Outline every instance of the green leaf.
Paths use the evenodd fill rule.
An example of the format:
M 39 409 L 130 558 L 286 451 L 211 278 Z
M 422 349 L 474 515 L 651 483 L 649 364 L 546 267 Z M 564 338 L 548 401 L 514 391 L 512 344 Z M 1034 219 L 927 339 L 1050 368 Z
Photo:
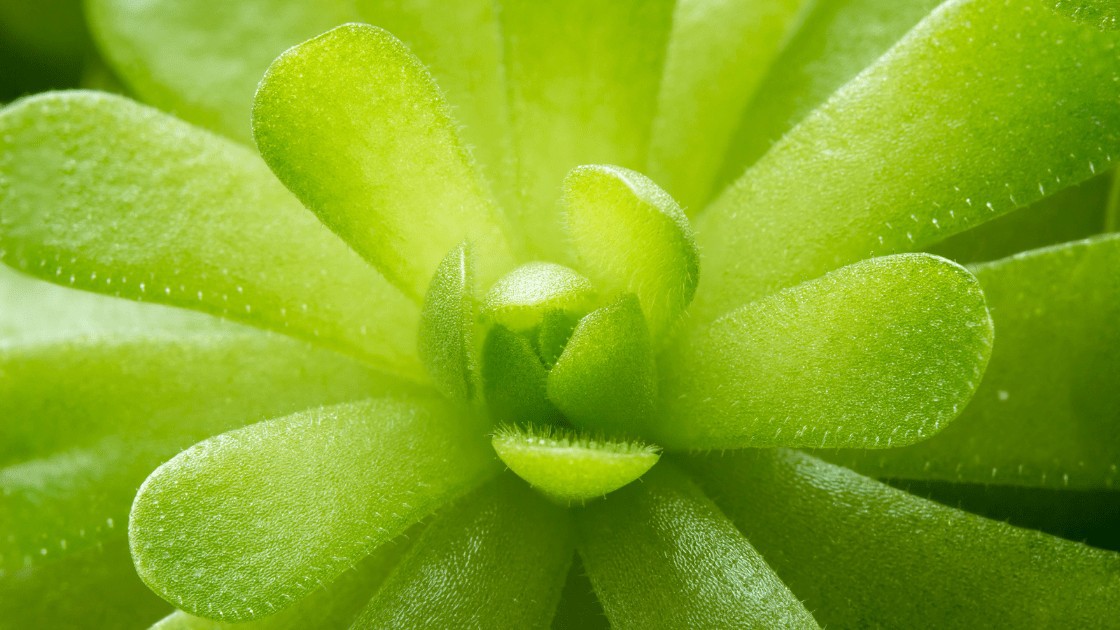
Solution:
M 543 500 L 511 476 L 502 476 L 436 516 L 409 553 L 352 627 L 363 628 L 545 628 L 552 617 L 572 555 L 571 523 L 562 509 Z
M 709 197 L 713 181 L 743 110 L 790 35 L 800 23 L 807 0 L 679 0 L 676 4 L 653 126 L 648 169 L 652 177 L 673 194 L 691 214 L 700 211 Z
M 997 333 L 992 359 L 977 394 L 960 418 L 931 440 L 908 447 L 869 454 L 841 453 L 829 455 L 876 476 L 1086 489 L 1113 488 L 1120 479 L 1117 469 L 1120 453 L 1120 331 L 1120 235 L 1110 235 L 1040 250 L 973 267 L 990 305 Z
M 498 324 L 491 329 L 483 345 L 481 373 L 486 403 L 493 421 L 506 424 L 547 423 L 556 422 L 561 418 L 554 404 L 548 400 L 546 392 L 547 371 L 528 339 Z
M 67 288 L 48 283 L 16 271 L 0 263 L 0 343 L 0 347 L 16 344 L 23 345 L 107 333 L 127 333 L 138 330 L 150 331 L 235 330 L 236 326 L 197 312 L 105 296 Z
M 553 310 L 544 312 L 536 337 L 536 350 L 546 368 L 551 369 L 560 357 L 580 318 L 562 310 Z
M 487 0 L 359 0 L 356 4 L 363 20 L 386 29 L 404 42 L 431 71 L 462 125 L 459 131 L 494 187 L 503 207 L 512 209 L 518 204 L 515 190 L 516 162 L 512 147 L 512 135 L 506 84 L 503 69 L 503 44 L 499 23 L 499 4 Z
M 614 302 L 587 315 L 577 325 L 561 356 L 548 374 L 547 389 L 548 397 L 563 413 L 570 422 L 584 429 L 605 431 L 611 435 L 632 435 L 640 433 L 642 427 L 652 420 L 657 389 L 657 372 L 648 329 L 636 296 L 627 293 Z
M 153 590 L 190 614 L 229 621 L 246 621 L 274 614 L 312 592 L 317 585 L 335 579 L 354 564 L 447 501 L 474 486 L 496 471 L 480 428 L 435 401 L 379 399 L 313 410 L 253 425 L 199 443 L 156 470 L 139 489 L 129 521 L 130 543 L 138 574 Z
M 271 65 L 262 80 L 253 105 L 253 134 L 262 155 L 279 178 L 326 224 L 403 291 L 420 301 L 434 271 L 447 252 L 465 239 L 486 255 L 477 260 L 480 283 L 487 285 L 513 264 L 502 226 L 503 221 L 458 134 L 448 106 L 428 70 L 402 43 L 381 28 L 349 23 L 286 51 Z
M 320 630 L 344 630 L 349 627 L 373 594 L 397 565 L 406 551 L 411 547 L 410 531 L 379 547 L 336 580 L 319 588 L 295 604 L 279 613 L 260 620 L 240 623 L 228 623 L 191 615 L 182 611 L 177 611 L 152 626 L 150 630 L 304 630 L 311 627 Z M 422 523 L 412 529 L 422 529 Z
M 551 310 L 562 310 L 581 315 L 589 310 L 594 303 L 596 292 L 589 280 L 571 269 L 554 263 L 532 262 L 516 268 L 498 280 L 488 292 L 485 298 L 482 313 L 484 318 L 516 330 L 526 330 L 540 323 L 545 313 Z
M 1091 237 L 1104 231 L 1109 192 L 1113 177 L 1111 172 L 1070 187 L 1020 210 L 1002 216 L 965 232 L 961 232 L 929 248 L 930 252 L 963 263 L 969 263 L 995 260 L 1033 249 Z
M 566 259 L 561 220 L 555 206 L 565 174 L 578 164 L 607 163 L 634 169 L 645 168 L 650 129 L 655 111 L 674 3 L 670 0 L 617 0 L 610 2 L 581 1 L 544 3 L 533 0 L 506 0 L 501 3 L 501 27 L 505 43 L 504 54 L 521 204 L 517 222 L 528 240 L 531 257 L 562 262 Z
M 253 421 L 325 403 L 331 403 L 396 389 L 391 382 L 350 359 L 277 335 L 267 335 L 226 324 L 209 331 L 112 332 L 44 342 L 11 343 L 0 349 L 0 520 L 0 618 L 22 627 L 50 626 L 69 627 L 62 619 L 90 617 L 71 626 L 115 627 L 111 616 L 134 603 L 138 610 L 154 610 L 141 595 L 149 593 L 136 577 L 125 542 L 129 507 L 138 486 L 155 467 L 201 438 Z M 53 603 L 10 610 L 7 594 L 42 589 L 32 600 Z M 117 592 L 138 593 L 135 603 Z M 119 619 L 135 619 L 126 610 Z M 154 621 L 158 613 L 135 623 Z M 105 624 L 92 621 L 105 614 Z
M 802 15 L 796 31 L 772 65 L 739 120 L 711 194 L 717 193 L 734 181 L 787 132 L 838 89 L 875 61 L 944 0 L 830 0 L 812 3 Z
M 250 107 L 258 82 L 271 61 L 288 47 L 356 17 L 350 0 L 318 0 L 314 2 L 292 2 L 284 0 L 240 0 L 236 2 L 179 2 L 175 0 L 84 0 L 89 23 L 102 54 L 135 93 L 146 102 L 246 144 L 251 144 Z
M 708 491 L 795 594 L 802 599 L 821 624 L 831 627 L 899 627 L 978 628 L 997 624 L 1003 627 L 1096 627 L 1113 618 L 1120 605 L 1120 555 L 982 518 L 911 495 L 849 471 L 794 451 L 745 450 L 725 455 L 691 459 Z
M 774 574 L 751 544 L 685 476 L 665 463 L 649 473 L 641 484 L 634 484 L 577 512 L 578 548 L 591 580 L 613 628 L 689 627 L 818 628 L 812 616 Z
M 195 309 L 305 338 L 417 378 L 423 377 L 414 353 L 417 309 L 318 222 L 273 177 L 261 161 L 244 148 L 119 97 L 90 92 L 62 92 L 28 98 L 0 111 L 0 260 L 39 277 L 87 290 Z
M 475 311 L 473 258 L 469 245 L 465 242 L 447 254 L 433 276 L 426 295 L 421 316 L 419 334 L 419 354 L 436 388 L 451 400 L 468 401 L 473 398 L 479 376 L 474 344 Z
M 696 228 L 704 258 L 705 280 L 693 307 L 694 321 L 705 322 L 740 304 L 871 255 L 917 250 L 1107 170 L 1120 153 L 1120 60 L 1120 31 L 1101 31 L 1053 12 L 1036 0 L 953 0 L 942 5 L 885 55 L 841 89 L 791 131 L 720 197 Z
M 1048 3 L 1060 12 L 1083 22 L 1101 29 L 1115 29 L 1120 28 L 1120 8 L 1109 0 L 1048 0 Z
M 100 547 L 91 548 L 46 562 L 36 562 L 34 567 L 18 569 L 10 573 L 0 572 L 0 619 L 3 627 L 15 629 L 32 628 L 95 628 L 107 630 L 133 630 L 151 623 L 168 613 L 171 606 L 151 592 L 137 577 L 129 554 L 126 537 L 121 527 L 120 535 L 104 540 Z
M 699 255 L 688 219 L 674 200 L 650 179 L 636 172 L 614 166 L 582 166 L 573 170 L 564 181 L 565 226 L 575 253 L 596 285 L 605 292 L 632 292 L 638 296 L 654 340 L 663 338 L 691 301 L 699 278 Z
M 659 449 L 640 442 L 616 441 L 603 438 L 594 438 L 585 433 L 575 433 L 545 425 L 540 428 L 511 426 L 500 428 L 493 437 L 492 444 L 500 459 L 515 473 L 545 495 L 563 503 L 582 502 L 603 496 L 636 480 L 648 471 L 659 459 Z
M 563 589 L 551 627 L 554 630 L 610 630 L 610 624 L 595 594 L 578 554 L 574 554 L 573 562 Z
M 909 444 L 928 438 L 957 416 L 975 392 L 991 352 L 993 329 L 979 284 L 969 272 L 954 263 L 926 254 L 903 254 L 860 262 L 739 308 L 682 340 L 672 354 L 662 358 L 667 370 L 662 383 L 662 410 L 653 434 L 658 442 L 670 448 L 725 448 L 783 446 L 884 448 Z

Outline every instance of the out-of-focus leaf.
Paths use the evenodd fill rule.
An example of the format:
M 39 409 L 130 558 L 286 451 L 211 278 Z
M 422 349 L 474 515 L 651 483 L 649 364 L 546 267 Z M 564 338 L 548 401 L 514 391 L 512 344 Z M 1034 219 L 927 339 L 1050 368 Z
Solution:
M 806 6 L 814 4 L 806 0 L 677 0 L 652 132 L 648 172 L 678 200 L 690 214 L 700 211 L 711 193 L 712 184 L 742 112 L 790 35 L 802 21 L 801 14 Z
M 486 405 L 494 422 L 512 424 L 546 424 L 559 420 L 559 412 L 547 396 L 547 371 L 527 338 L 497 324 L 490 331 L 483 345 L 481 374 Z
M 411 376 L 422 379 L 415 348 L 417 308 L 310 215 L 272 176 L 265 165 L 247 149 L 124 98 L 91 92 L 62 92 L 27 98 L 0 112 L 0 258 L 19 269 L 51 281 L 92 291 L 195 309 L 298 336 L 351 354 Z
M 703 486 L 820 622 L 830 627 L 1097 627 L 1110 624 L 1120 606 L 1120 555 L 962 512 L 906 493 L 853 472 L 797 452 L 781 450 L 744 450 L 724 455 L 689 459 L 691 467 L 699 471 Z
M 521 203 L 517 222 L 529 243 L 531 256 L 565 263 L 566 255 L 560 218 L 555 208 L 565 174 L 578 164 L 611 163 L 638 170 L 644 169 L 674 5 L 671 0 L 580 0 L 544 3 L 534 0 L 506 0 L 501 3 L 501 28 L 505 43 L 504 55 Z
M 670 449 L 790 446 L 884 448 L 917 442 L 936 433 L 958 414 L 976 391 L 990 355 L 993 336 L 992 324 L 978 281 L 961 266 L 928 254 L 903 254 L 860 262 L 746 305 L 679 340 L 673 352 L 662 356 L 661 410 L 651 438 Z

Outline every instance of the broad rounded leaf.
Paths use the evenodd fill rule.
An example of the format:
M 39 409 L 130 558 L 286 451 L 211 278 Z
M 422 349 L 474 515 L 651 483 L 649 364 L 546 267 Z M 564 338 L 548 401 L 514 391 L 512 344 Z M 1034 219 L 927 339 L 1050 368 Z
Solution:
M 782 580 L 827 627 L 913 627 L 972 628 L 993 626 L 1027 628 L 1066 627 L 1099 627 L 1112 625 L 1120 606 L 1120 554 L 993 521 L 923 499 L 797 451 L 743 450 L 731 454 L 690 459 L 705 488 L 766 559 Z
M 1120 480 L 1117 467 L 1120 462 L 1120 325 L 1120 235 L 1109 235 L 1022 254 L 973 268 L 990 305 L 997 332 L 992 359 L 977 394 L 961 416 L 933 439 L 905 448 L 871 453 L 845 453 L 827 454 L 871 475 L 890 477 L 1085 489 L 1114 488 Z
M 818 628 L 812 616 L 771 570 L 747 540 L 686 477 L 665 463 L 652 470 L 643 480 L 577 512 L 578 548 L 592 583 L 613 628 L 698 628 L 702 627 L 783 628 Z
M 552 616 L 572 557 L 572 534 L 568 516 L 559 508 L 536 496 L 517 479 L 503 475 L 436 516 L 352 627 L 356 629 L 375 628 L 545 628 Z
M 694 321 L 706 322 L 743 303 L 869 256 L 916 250 L 1108 170 L 1120 151 L 1120 31 L 1104 31 L 1056 12 L 1038 0 L 952 0 L 941 5 L 877 61 L 843 87 L 793 129 L 719 198 L 696 226 L 706 274 L 692 310 Z
M 516 474 L 545 495 L 562 502 L 581 502 L 603 496 L 636 480 L 648 471 L 659 459 L 658 449 L 639 442 L 618 441 L 602 438 L 594 438 L 585 433 L 574 433 L 558 429 L 508 426 L 498 430 L 491 442 L 500 459 Z
M 247 149 L 124 98 L 91 92 L 62 92 L 28 98 L 0 111 L 0 258 L 12 266 L 53 282 L 98 292 L 195 309 L 312 340 L 418 378 L 422 377 L 415 353 L 416 308 L 308 213 L 274 178 L 263 163 Z
M 937 433 L 962 410 L 978 386 L 992 349 L 993 327 L 977 280 L 955 263 L 926 254 L 903 254 L 860 262 L 744 306 L 681 339 L 674 352 L 663 357 L 662 408 L 653 438 L 670 448 L 726 448 L 779 446 L 884 448 L 914 443 Z
M 605 292 L 632 292 L 638 297 L 654 340 L 661 339 L 692 300 L 699 277 L 699 255 L 688 220 L 676 202 L 650 179 L 636 172 L 614 166 L 581 166 L 570 172 L 564 183 L 565 226 L 575 253 L 598 288 Z
M 563 352 L 548 374 L 547 389 L 548 397 L 563 413 L 570 422 L 584 429 L 605 431 L 609 434 L 636 435 L 652 419 L 657 388 L 657 374 L 649 332 L 637 298 L 632 294 L 626 294 L 616 301 L 585 316 L 576 326 Z
M 479 280 L 485 286 L 513 264 L 503 231 L 502 219 L 458 134 L 448 106 L 428 70 L 401 42 L 384 30 L 366 25 L 349 23 L 286 51 L 269 67 L 256 94 L 253 109 L 253 135 L 263 157 L 280 179 L 328 226 L 411 297 L 421 301 L 432 274 L 447 252 L 465 239 L 484 255 L 477 261 Z
M 477 386 L 478 368 L 474 344 L 475 312 L 473 257 L 468 243 L 463 243 L 447 254 L 433 276 L 426 295 L 421 315 L 419 334 L 419 355 L 436 388 L 446 396 L 454 400 L 468 401 L 473 398 Z
M 442 404 L 418 399 L 403 401 L 379 399 L 313 410 L 253 425 L 199 443 L 156 470 L 139 489 L 129 520 L 130 543 L 138 574 L 154 590 L 186 612 L 234 622 L 274 615 L 313 591 L 317 585 L 335 579 L 354 564 L 447 501 L 467 491 L 495 471 L 492 454 L 478 427 Z

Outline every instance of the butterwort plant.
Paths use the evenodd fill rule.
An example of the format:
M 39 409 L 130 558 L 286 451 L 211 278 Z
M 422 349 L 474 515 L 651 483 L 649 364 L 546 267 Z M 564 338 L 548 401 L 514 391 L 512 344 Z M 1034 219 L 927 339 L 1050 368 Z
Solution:
M 1120 10 L 1105 0 L 678 0 L 583 2 L 369 0 L 201 2 L 88 0 L 84 7 L 96 43 L 128 95 L 69 90 L 26 97 L 0 111 L 0 256 L 6 264 L 0 320 L 0 626 L 209 628 L 538 627 L 1113 627 L 1120 623 L 1120 554 L 953 507 L 905 490 L 909 483 L 1034 489 L 1069 499 L 1111 497 L 1120 460 L 1120 239 L 1108 189 L 1120 142 Z

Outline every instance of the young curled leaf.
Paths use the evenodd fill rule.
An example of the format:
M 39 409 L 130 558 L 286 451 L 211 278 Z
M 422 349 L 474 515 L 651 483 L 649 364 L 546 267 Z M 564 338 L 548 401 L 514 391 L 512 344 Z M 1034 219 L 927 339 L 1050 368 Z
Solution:
M 485 297 L 482 313 L 484 318 L 515 330 L 526 330 L 540 323 L 545 313 L 554 310 L 561 310 L 581 315 L 592 307 L 596 294 L 594 287 L 588 279 L 569 268 L 555 263 L 533 262 L 518 267 L 502 277 L 492 286 Z
M 474 397 L 478 377 L 474 343 L 475 307 L 472 251 L 468 244 L 464 243 L 449 252 L 437 269 L 429 285 L 422 310 L 418 337 L 420 358 L 437 389 L 452 400 L 469 401 Z
M 857 263 L 742 307 L 681 339 L 673 351 L 663 356 L 662 406 L 652 436 L 659 444 L 676 449 L 767 447 L 772 446 L 885 448 L 910 444 L 929 437 L 958 415 L 977 388 L 991 352 L 993 327 L 978 281 L 963 267 L 929 254 L 901 254 Z
M 548 374 L 547 389 L 548 397 L 573 424 L 584 429 L 605 431 L 612 435 L 637 435 L 653 416 L 657 382 L 656 366 L 648 329 L 637 298 L 632 294 L 626 294 L 614 302 L 587 315 L 577 325 L 557 362 Z
M 545 495 L 562 502 L 582 502 L 608 494 L 636 480 L 649 470 L 659 459 L 659 449 L 642 443 L 590 437 L 587 433 L 574 433 L 562 429 L 508 426 L 498 429 L 492 440 L 493 447 L 501 460 L 516 474 Z
M 650 179 L 639 173 L 619 167 L 597 165 L 578 167 L 570 172 L 564 183 L 564 206 L 567 232 L 578 258 L 585 266 L 585 270 L 601 291 L 614 293 L 629 292 L 637 295 L 654 341 L 660 340 L 691 302 L 699 277 L 699 255 L 687 217 L 676 202 Z

